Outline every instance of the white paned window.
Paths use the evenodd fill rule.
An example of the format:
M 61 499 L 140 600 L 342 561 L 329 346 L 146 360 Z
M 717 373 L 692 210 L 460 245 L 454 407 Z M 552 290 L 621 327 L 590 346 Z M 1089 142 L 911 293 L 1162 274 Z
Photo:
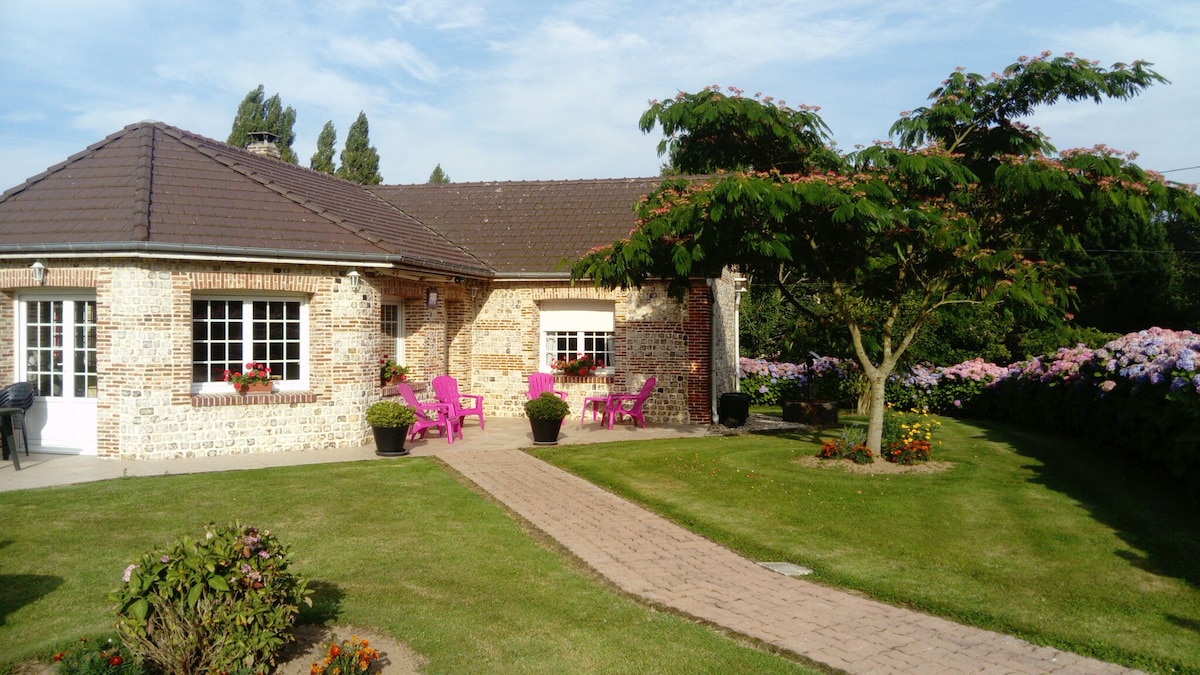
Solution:
M 271 298 L 226 298 L 194 298 L 192 305 L 192 387 L 195 392 L 223 392 L 229 389 L 223 378 L 225 370 L 239 372 L 244 370 L 247 362 L 263 363 L 270 367 L 276 390 L 302 390 L 307 388 L 308 366 L 308 326 L 307 303 L 299 299 Z
M 615 324 L 613 303 L 607 302 L 581 301 L 546 301 L 541 304 L 540 321 L 540 331 L 542 336 L 541 369 L 545 372 L 553 371 L 552 364 L 560 360 L 569 360 L 584 354 L 605 365 L 596 372 L 609 375 L 613 372 L 614 350 L 614 328 Z
M 400 304 L 392 303 L 386 303 L 381 306 L 381 321 L 380 326 L 381 342 L 384 346 L 384 353 L 401 366 L 405 366 L 404 339 L 404 325 L 402 308 Z

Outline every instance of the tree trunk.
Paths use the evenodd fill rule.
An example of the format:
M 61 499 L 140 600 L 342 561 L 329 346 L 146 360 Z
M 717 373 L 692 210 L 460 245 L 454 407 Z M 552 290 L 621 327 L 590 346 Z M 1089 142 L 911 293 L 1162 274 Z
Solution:
M 875 377 L 870 379 L 869 397 L 870 401 L 866 442 L 868 447 L 876 456 L 880 456 L 882 443 L 882 430 L 886 406 L 886 389 L 887 375 L 881 372 Z

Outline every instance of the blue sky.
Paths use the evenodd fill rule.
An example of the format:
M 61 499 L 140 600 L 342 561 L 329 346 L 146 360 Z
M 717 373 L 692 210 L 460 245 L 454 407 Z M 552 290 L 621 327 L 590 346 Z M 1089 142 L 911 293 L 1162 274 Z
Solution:
M 322 125 L 332 119 L 338 131 L 338 150 L 359 110 L 366 112 L 386 183 L 421 183 L 439 162 L 454 181 L 599 178 L 656 175 L 661 161 L 654 150 L 660 136 L 642 134 L 636 125 L 649 100 L 719 84 L 818 107 L 843 150 L 884 138 L 900 111 L 915 108 L 957 66 L 987 75 L 1028 54 L 1070 52 L 1106 64 L 1144 59 L 1171 81 L 1130 101 L 1060 105 L 1039 111 L 1033 119 L 1060 149 L 1098 144 L 1140 153 L 1139 164 L 1160 171 L 1200 166 L 1200 3 L 1195 0 L 914 0 L 594 1 L 537 3 L 508 0 L 314 1 L 0 0 L 0 191 L 12 187 L 131 123 L 150 118 L 224 141 L 241 98 L 259 84 L 297 111 L 295 150 L 306 167 Z M 1166 174 L 1173 180 L 1200 183 L 1200 168 Z

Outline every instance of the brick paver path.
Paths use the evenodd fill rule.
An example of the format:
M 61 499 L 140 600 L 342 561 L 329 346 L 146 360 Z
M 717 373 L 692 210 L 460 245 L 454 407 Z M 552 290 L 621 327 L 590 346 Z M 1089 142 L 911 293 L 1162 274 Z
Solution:
M 627 592 L 838 669 L 856 673 L 1133 673 L 1117 666 L 885 604 L 773 572 L 602 489 L 518 450 L 448 450 L 436 452 L 439 457 Z

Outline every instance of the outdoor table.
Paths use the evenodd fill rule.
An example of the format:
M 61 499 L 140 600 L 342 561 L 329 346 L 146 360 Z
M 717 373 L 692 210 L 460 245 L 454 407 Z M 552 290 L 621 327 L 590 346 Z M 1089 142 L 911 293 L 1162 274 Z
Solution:
M 585 396 L 581 412 L 581 427 L 584 422 L 587 410 L 591 406 L 593 415 L 593 422 L 597 419 L 598 413 L 603 412 L 607 418 L 607 410 L 611 402 L 611 394 L 605 395 Z
M 15 470 L 19 471 L 21 468 L 19 462 L 19 452 L 24 444 L 21 435 L 17 431 L 14 421 L 16 417 L 20 416 L 23 429 L 24 413 L 22 408 L 0 407 L 0 440 L 3 446 L 3 453 L 6 458 L 11 457 Z

